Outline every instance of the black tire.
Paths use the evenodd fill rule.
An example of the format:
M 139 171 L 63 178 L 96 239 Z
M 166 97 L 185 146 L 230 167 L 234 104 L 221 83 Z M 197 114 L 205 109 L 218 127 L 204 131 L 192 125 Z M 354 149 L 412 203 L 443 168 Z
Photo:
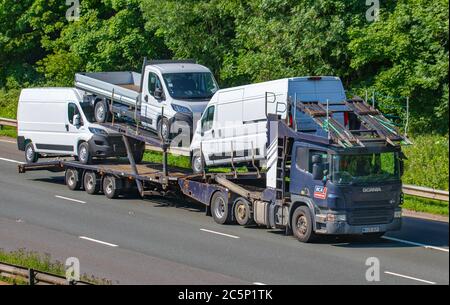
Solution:
M 139 142 L 135 144 L 135 149 L 133 153 L 133 157 L 136 164 L 138 164 L 142 162 L 144 156 L 145 150 L 145 143 L 143 142 Z
M 104 123 L 108 121 L 109 117 L 109 108 L 107 103 L 104 99 L 102 100 L 101 100 L 95 104 L 94 113 L 95 121 L 99 123 Z
M 79 162 L 86 165 L 86 164 L 90 164 L 92 161 L 92 156 L 89 148 L 89 144 L 86 142 L 81 142 L 78 148 L 78 156 Z
M 87 171 L 84 173 L 83 184 L 84 188 L 87 193 L 91 195 L 99 194 L 101 181 L 96 173 L 92 171 Z
M 75 169 L 67 168 L 65 174 L 65 182 L 68 188 L 73 191 L 78 190 L 81 188 L 81 184 L 80 173 Z
M 314 240 L 315 235 L 313 231 L 313 219 L 309 208 L 305 206 L 299 206 L 294 212 L 292 218 L 291 226 L 295 237 L 301 242 L 306 243 L 310 242 Z
M 197 150 L 193 152 L 191 161 L 191 165 L 192 169 L 195 174 L 199 174 L 203 173 L 204 169 L 204 164 L 202 159 L 201 152 L 198 150 Z
M 228 201 L 224 194 L 222 192 L 218 191 L 212 196 L 211 203 L 211 212 L 214 219 L 216 223 L 221 224 L 226 224 L 230 222 L 230 215 Z
M 163 140 L 167 141 L 170 140 L 171 136 L 170 129 L 170 123 L 168 119 L 167 118 L 163 118 L 159 120 L 157 126 L 157 132 L 160 139 Z
M 103 182 L 103 192 L 107 198 L 111 199 L 115 199 L 116 198 L 121 194 L 122 190 L 122 181 L 114 176 L 108 175 L 104 177 Z
M 35 152 L 32 142 L 28 142 L 25 147 L 25 159 L 28 164 L 35 163 L 37 162 L 39 158 L 39 154 Z
M 236 220 L 238 224 L 242 226 L 246 226 L 252 224 L 253 221 L 249 202 L 243 198 L 239 198 L 235 203 L 234 208 L 234 215 Z

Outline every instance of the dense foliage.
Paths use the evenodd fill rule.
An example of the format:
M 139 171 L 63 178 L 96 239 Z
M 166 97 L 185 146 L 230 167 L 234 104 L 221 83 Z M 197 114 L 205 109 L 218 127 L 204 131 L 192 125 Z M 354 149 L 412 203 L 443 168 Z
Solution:
M 362 0 L 170 0 L 165 1 L 145 0 L 80 0 L 80 20 L 73 22 L 66 21 L 66 12 L 69 7 L 64 0 L 0 0 L 0 85 L 2 97 L 9 96 L 5 90 L 38 85 L 71 85 L 76 71 L 139 70 L 142 58 L 194 58 L 212 69 L 223 87 L 285 77 L 307 75 L 336 75 L 342 78 L 349 92 L 363 95 L 376 90 L 378 104 L 382 109 L 404 118 L 405 100 L 391 97 L 410 97 L 411 114 L 410 127 L 414 134 L 432 133 L 448 134 L 448 51 L 449 21 L 448 0 L 413 0 L 381 1 L 380 21 L 372 22 L 366 21 L 367 4 Z

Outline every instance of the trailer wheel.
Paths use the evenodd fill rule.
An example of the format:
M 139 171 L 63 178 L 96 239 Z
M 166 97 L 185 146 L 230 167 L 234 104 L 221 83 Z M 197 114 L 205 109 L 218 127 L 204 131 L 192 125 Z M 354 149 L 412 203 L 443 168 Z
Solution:
M 29 164 L 38 162 L 39 154 L 35 152 L 32 142 L 28 142 L 25 147 L 25 156 L 26 162 Z
M 228 223 L 230 219 L 230 215 L 229 210 L 227 199 L 223 193 L 219 191 L 214 194 L 211 201 L 211 212 L 214 219 L 216 223 L 220 224 L 224 224 Z
M 243 198 L 239 198 L 236 202 L 234 206 L 234 215 L 236 220 L 239 225 L 244 226 L 250 225 L 252 222 L 251 211 L 249 202 Z
M 79 190 L 81 187 L 81 181 L 79 172 L 75 169 L 67 168 L 65 174 L 65 182 L 69 189 L 73 191 L 75 190 Z
M 300 242 L 306 243 L 310 242 L 314 239 L 315 235 L 313 231 L 313 222 L 309 208 L 305 206 L 299 206 L 294 212 L 292 218 L 292 229 L 295 236 Z
M 122 190 L 122 181 L 114 176 L 108 175 L 104 177 L 103 182 L 103 191 L 106 197 L 110 199 L 114 199 L 118 197 L 120 194 Z
M 96 103 L 95 106 L 94 111 L 95 121 L 99 123 L 103 123 L 107 122 L 109 114 L 109 111 L 108 106 L 105 100 L 103 99 Z
M 84 175 L 83 183 L 85 191 L 89 194 L 92 195 L 98 194 L 100 190 L 100 180 L 95 172 L 91 171 L 86 171 Z

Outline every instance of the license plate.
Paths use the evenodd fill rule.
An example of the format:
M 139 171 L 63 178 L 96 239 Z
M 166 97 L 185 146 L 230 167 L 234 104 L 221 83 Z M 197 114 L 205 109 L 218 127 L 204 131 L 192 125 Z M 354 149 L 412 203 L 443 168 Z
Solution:
M 368 228 L 363 228 L 362 232 L 365 233 L 376 233 L 380 232 L 380 227 L 366 227 Z

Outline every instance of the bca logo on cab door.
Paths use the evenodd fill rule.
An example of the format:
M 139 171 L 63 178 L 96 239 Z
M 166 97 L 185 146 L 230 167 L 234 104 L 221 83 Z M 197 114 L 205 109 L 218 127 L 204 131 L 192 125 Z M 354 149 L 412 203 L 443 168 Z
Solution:
M 314 198 L 325 200 L 327 196 L 327 188 L 323 186 L 315 186 L 314 194 Z

